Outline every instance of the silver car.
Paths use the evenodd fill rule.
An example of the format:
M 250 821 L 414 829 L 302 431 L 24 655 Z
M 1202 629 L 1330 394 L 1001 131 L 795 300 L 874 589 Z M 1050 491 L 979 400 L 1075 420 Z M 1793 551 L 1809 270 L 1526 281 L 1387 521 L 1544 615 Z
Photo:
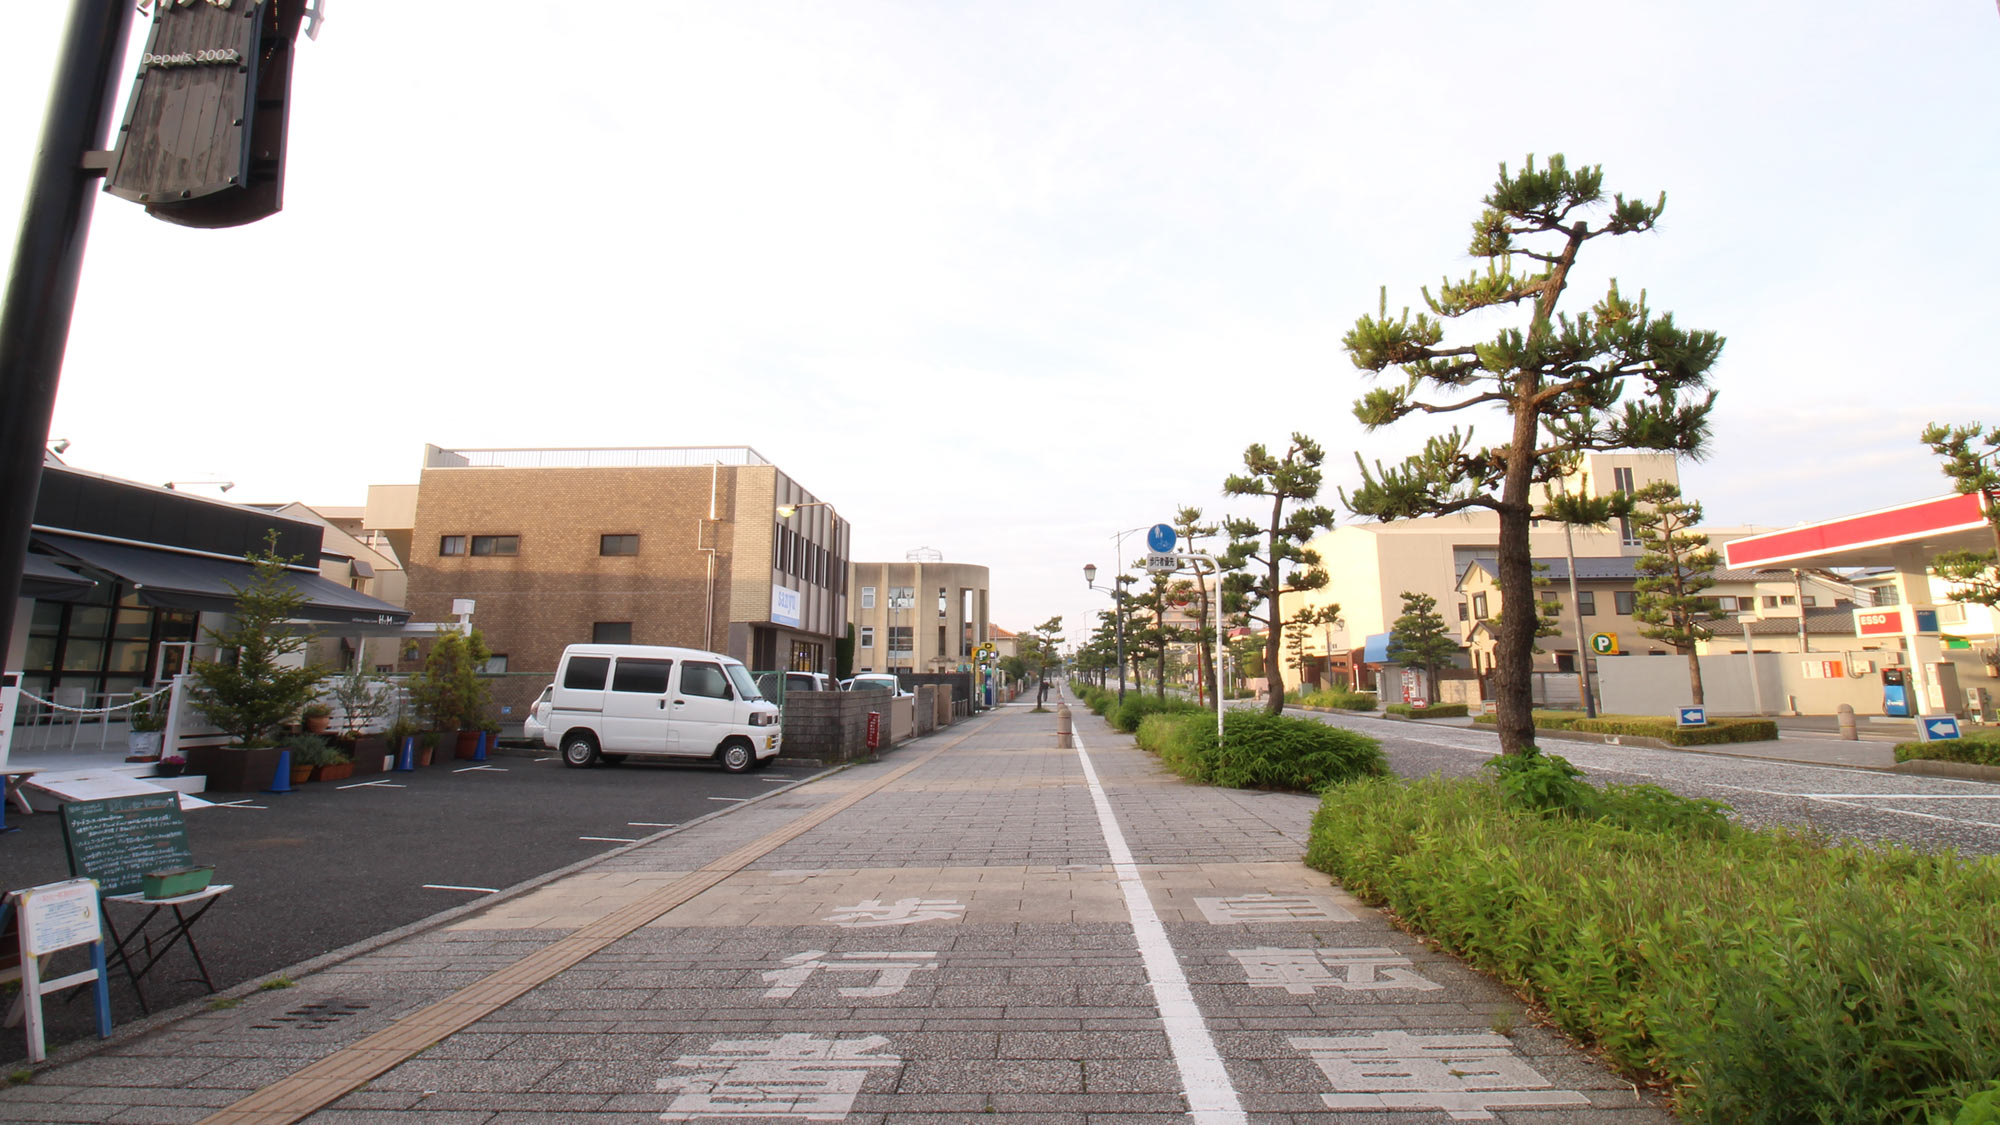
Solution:
M 545 733 L 553 696 L 554 685 L 550 684 L 544 688 L 535 701 L 529 708 L 523 720 L 523 738 L 538 745 L 545 745 Z

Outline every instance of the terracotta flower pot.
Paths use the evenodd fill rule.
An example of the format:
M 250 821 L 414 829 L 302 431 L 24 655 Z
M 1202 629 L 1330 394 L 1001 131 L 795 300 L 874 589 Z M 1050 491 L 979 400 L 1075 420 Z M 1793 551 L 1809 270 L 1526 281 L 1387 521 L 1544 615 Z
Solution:
M 344 780 L 352 776 L 354 772 L 354 765 L 351 761 L 335 764 L 312 767 L 311 774 L 311 780 L 318 781 L 333 781 Z

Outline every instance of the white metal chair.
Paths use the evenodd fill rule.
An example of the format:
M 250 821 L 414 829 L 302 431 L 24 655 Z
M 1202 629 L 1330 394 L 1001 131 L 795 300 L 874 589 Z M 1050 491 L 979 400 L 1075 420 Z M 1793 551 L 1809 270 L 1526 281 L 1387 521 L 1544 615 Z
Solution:
M 78 709 L 87 707 L 89 696 L 87 690 L 80 686 L 57 686 L 50 697 L 57 706 L 51 710 L 50 726 L 67 723 L 71 730 L 69 749 L 74 751 L 83 716 Z

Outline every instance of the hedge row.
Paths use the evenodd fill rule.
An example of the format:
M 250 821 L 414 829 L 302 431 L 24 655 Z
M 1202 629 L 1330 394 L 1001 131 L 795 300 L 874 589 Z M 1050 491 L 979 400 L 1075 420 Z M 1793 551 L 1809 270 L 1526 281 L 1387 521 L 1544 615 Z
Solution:
M 2000 859 L 1918 853 L 1898 847 L 1833 845 L 1812 836 L 1737 828 L 1722 820 L 1713 802 L 1690 802 L 1650 786 L 1609 787 L 1588 815 L 1559 815 L 1570 786 L 1589 790 L 1560 759 L 1503 763 L 1503 780 L 1368 780 L 1328 789 L 1313 827 L 1307 862 L 1545 1006 L 1557 1023 L 1625 1068 L 1672 1084 L 1686 1120 L 1767 1123 L 1908 1123 L 1987 1122 L 2000 1081 L 2000 867 Z
M 1894 746 L 1895 761 L 1924 760 L 1943 761 L 1992 766 L 2000 766 L 2000 733 L 1988 734 L 1983 733 L 1954 740 L 1934 741 L 1916 741 L 1899 743 Z
M 1368 711 L 1376 710 L 1378 701 L 1375 693 L 1332 690 L 1323 690 L 1304 694 L 1297 699 L 1301 706 L 1330 709 Z
M 1579 732 L 1654 738 L 1676 746 L 1695 746 L 1773 740 L 1778 738 L 1777 724 L 1773 720 L 1741 718 L 1716 718 L 1704 727 L 1679 727 L 1672 718 L 1655 716 L 1607 715 L 1590 718 L 1579 712 L 1537 711 L 1533 713 L 1534 726 L 1544 730 L 1571 730 Z M 1481 715 L 1475 722 L 1490 724 L 1496 721 L 1493 715 Z
M 1468 705 L 1461 703 L 1438 703 L 1419 708 L 1409 704 L 1388 704 L 1383 710 L 1387 713 L 1412 718 L 1462 718 L 1469 714 Z
M 1231 710 L 1225 714 L 1223 737 L 1219 745 L 1213 714 L 1152 714 L 1138 727 L 1137 742 L 1141 747 L 1159 754 L 1164 765 L 1189 780 L 1227 787 L 1313 792 L 1357 778 L 1383 776 L 1389 771 L 1378 741 L 1356 732 L 1310 720 L 1271 715 L 1261 710 Z

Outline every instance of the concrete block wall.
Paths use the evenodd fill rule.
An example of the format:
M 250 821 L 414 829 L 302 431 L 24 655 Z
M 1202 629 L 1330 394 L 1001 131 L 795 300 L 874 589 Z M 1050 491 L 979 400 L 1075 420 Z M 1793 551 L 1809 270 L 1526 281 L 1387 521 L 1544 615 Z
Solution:
M 790 695 L 783 708 L 781 757 L 834 764 L 865 758 L 869 753 L 866 743 L 866 724 L 870 695 L 839 692 L 798 692 Z M 886 715 L 883 733 L 887 734 Z

